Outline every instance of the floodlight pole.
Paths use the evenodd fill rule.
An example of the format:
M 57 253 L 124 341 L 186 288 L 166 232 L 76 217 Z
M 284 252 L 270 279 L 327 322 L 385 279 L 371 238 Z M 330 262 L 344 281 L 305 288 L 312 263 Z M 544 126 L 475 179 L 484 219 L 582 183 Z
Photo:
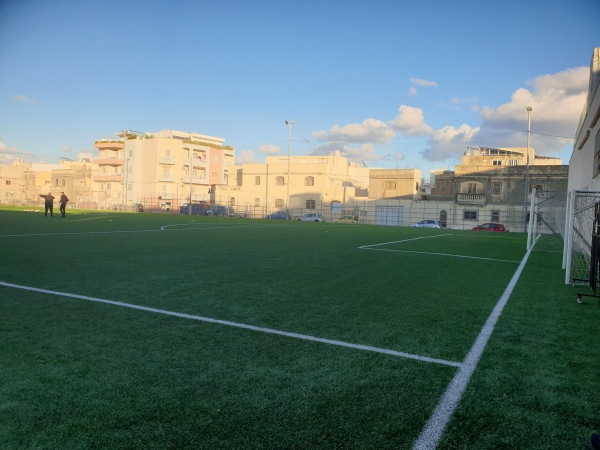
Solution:
M 530 160 L 529 156 L 531 127 L 531 118 L 532 106 L 526 106 L 526 109 L 528 117 L 528 124 L 526 158 L 526 173 L 525 182 L 524 205 L 524 229 L 526 233 L 528 228 L 527 213 L 527 204 L 529 189 L 529 177 L 530 179 L 529 170 Z
M 287 214 L 287 220 L 291 219 L 290 212 L 290 161 L 291 157 L 290 153 L 291 143 L 291 128 L 295 123 L 294 119 L 288 122 L 286 119 L 285 123 L 288 127 L 288 152 L 287 185 L 287 202 L 286 206 Z

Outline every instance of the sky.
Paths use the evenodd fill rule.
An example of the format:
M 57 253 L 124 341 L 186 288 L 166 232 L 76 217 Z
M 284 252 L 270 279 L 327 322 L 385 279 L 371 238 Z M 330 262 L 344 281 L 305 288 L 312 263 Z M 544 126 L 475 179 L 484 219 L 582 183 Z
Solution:
M 573 140 L 587 94 L 592 49 L 600 46 L 600 0 L 459 0 L 451 1 L 433 0 L 304 0 L 300 1 L 246 0 L 93 1 L 75 0 L 0 0 L 0 164 L 10 164 L 16 157 L 31 162 L 58 163 L 62 158 L 97 157 L 93 141 L 113 136 L 122 129 L 153 133 L 166 128 L 224 138 L 224 144 L 235 147 L 236 164 L 263 163 L 269 155 L 323 155 L 338 150 L 352 161 L 374 168 L 419 169 L 426 178 L 430 170 L 455 167 L 467 147 L 527 147 L 528 106 L 532 106 L 530 143 L 537 155 L 560 157 L 567 165 L 573 148 Z

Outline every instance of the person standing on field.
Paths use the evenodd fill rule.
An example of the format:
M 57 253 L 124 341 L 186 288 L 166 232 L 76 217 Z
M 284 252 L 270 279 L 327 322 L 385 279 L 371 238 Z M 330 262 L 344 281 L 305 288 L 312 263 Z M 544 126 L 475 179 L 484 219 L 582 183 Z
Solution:
M 65 212 L 67 202 L 69 201 L 68 197 L 66 196 L 64 192 L 61 192 L 60 200 L 59 200 L 61 216 L 62 217 L 64 218 L 65 216 L 66 210 Z
M 45 199 L 45 216 L 47 217 L 49 211 L 51 217 L 55 217 L 53 215 L 53 202 L 55 198 L 49 191 L 47 195 L 40 194 L 40 198 L 41 197 Z

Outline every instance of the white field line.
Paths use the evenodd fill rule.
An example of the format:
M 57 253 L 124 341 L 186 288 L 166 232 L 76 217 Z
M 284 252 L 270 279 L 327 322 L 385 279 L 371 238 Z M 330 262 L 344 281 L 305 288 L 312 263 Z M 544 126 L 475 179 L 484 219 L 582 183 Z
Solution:
M 9 283 L 0 281 L 0 285 L 8 288 L 21 289 L 41 293 L 90 301 L 155 313 L 182 318 L 217 324 L 287 337 L 337 346 L 378 353 L 426 362 L 440 364 L 455 367 L 461 367 L 461 363 L 457 362 L 423 356 L 397 351 L 364 345 L 306 335 L 229 321 L 210 318 L 164 310 L 116 301 L 74 294 L 37 288 Z
M 371 248 L 374 247 L 392 244 L 397 243 L 401 243 L 421 239 L 425 239 L 446 236 L 450 236 L 453 234 L 442 234 L 438 235 L 432 236 L 414 238 L 403 240 L 376 244 L 361 246 L 357 249 L 381 251 L 404 253 L 410 253 L 430 255 L 443 256 L 481 260 L 493 261 L 500 262 L 506 262 L 518 264 L 519 261 L 506 260 L 500 259 L 481 257 L 463 255 L 449 254 L 433 252 L 429 252 L 406 250 Z
M 436 448 L 455 410 L 458 405 L 484 350 L 498 320 L 521 274 L 532 251 L 533 247 L 527 252 L 498 302 L 490 315 L 471 349 L 447 389 L 413 447 L 413 450 L 432 449 Z
M 416 240 L 436 238 L 446 236 L 450 236 L 453 234 L 449 233 L 445 233 L 443 234 L 436 235 L 430 236 L 426 236 L 407 239 L 396 241 L 387 242 L 375 244 L 360 246 L 357 248 L 362 249 L 369 249 L 372 247 L 374 247 L 386 245 L 397 243 L 407 242 Z
M 193 229 L 214 229 L 245 228 L 268 227 L 283 226 L 281 225 L 239 225 L 217 226 L 203 226 L 198 223 L 191 223 L 189 224 L 175 224 L 162 226 L 160 229 L 146 230 L 125 230 L 103 231 L 75 232 L 43 233 L 13 234 L 0 235 L 0 238 L 7 237 L 55 236 L 82 235 L 100 235 L 104 234 L 108 235 L 112 234 L 131 233 L 141 233 L 167 231 L 184 231 L 190 228 L 182 229 L 171 229 L 168 227 L 198 226 Z

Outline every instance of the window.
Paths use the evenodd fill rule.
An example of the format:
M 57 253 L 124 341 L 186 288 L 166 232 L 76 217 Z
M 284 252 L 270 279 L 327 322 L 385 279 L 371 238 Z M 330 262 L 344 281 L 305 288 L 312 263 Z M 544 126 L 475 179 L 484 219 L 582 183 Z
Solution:
M 467 184 L 467 193 L 473 194 L 477 193 L 477 183 L 472 182 Z
M 463 214 L 463 219 L 466 220 L 477 220 L 477 211 L 473 211 L 465 210 Z
M 500 211 L 493 211 L 495 210 L 491 211 L 491 222 L 500 222 Z
M 261 181 L 260 176 L 256 176 L 255 179 L 255 185 L 260 185 L 261 183 Z
M 283 208 L 284 204 L 284 203 L 283 199 L 275 199 L 275 207 L 278 208 Z
M 11 180 L 5 180 L 5 185 L 11 185 Z
M 211 173 L 211 177 L 213 178 L 217 178 L 217 173 L 218 172 L 214 171 L 212 172 Z
M 62 185 L 64 188 L 65 184 L 65 179 L 62 179 Z
M 537 191 L 541 191 L 544 190 L 543 187 L 544 189 L 543 185 L 531 185 L 530 183 L 528 191 L 529 191 L 530 195 L 531 194 L 534 187 L 535 187 Z
M 310 176 L 309 176 L 305 178 L 305 186 L 314 186 L 314 177 Z
M 276 184 L 277 186 L 281 186 L 285 185 L 285 181 L 284 177 L 280 176 L 279 175 L 276 179 Z
M 255 198 L 254 203 L 255 206 L 258 207 L 260 206 L 260 198 Z
M 171 150 L 169 149 L 164 149 L 164 156 L 169 157 L 171 156 Z
M 229 202 L 229 206 L 233 206 L 231 207 L 235 206 L 235 197 L 230 197 Z
M 508 165 L 511 166 L 515 166 L 519 165 L 519 163 L 518 159 L 512 159 L 508 160 Z
M 496 195 L 500 195 L 502 192 L 502 183 L 500 182 L 492 182 L 491 184 L 492 190 L 492 194 Z
M 384 189 L 387 190 L 396 190 L 396 182 L 394 181 L 385 181 L 384 184 Z
M 306 209 L 314 209 L 316 208 L 316 204 L 315 200 L 307 200 L 306 203 Z
M 502 165 L 502 161 L 500 160 L 493 160 L 493 164 L 494 166 L 498 166 Z

